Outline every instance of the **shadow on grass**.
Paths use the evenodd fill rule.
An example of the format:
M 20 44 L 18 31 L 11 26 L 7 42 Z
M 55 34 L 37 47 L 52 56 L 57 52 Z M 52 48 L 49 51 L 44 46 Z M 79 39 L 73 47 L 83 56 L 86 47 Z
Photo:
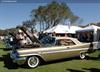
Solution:
M 89 70 L 91 72 L 100 72 L 100 69 L 94 68 L 84 68 L 82 69 Z
M 4 50 L 4 48 L 0 48 L 0 50 Z
M 84 72 L 84 71 L 73 69 L 66 69 L 67 71 L 74 72 Z
M 83 70 L 89 70 L 89 72 L 100 72 L 100 69 L 94 68 L 83 68 Z M 87 72 L 85 71 L 73 69 L 66 69 L 67 71 L 74 72 Z
M 4 60 L 2 55 L 0 55 L 0 61 L 3 61 Z
M 0 50 L 7 51 L 13 50 L 10 48 L 0 48 Z
M 95 60 L 93 61 L 98 60 L 100 59 L 99 57 L 89 57 L 89 56 L 85 59 L 88 60 Z
M 4 67 L 8 68 L 9 69 L 18 69 L 18 65 L 12 62 L 12 60 L 10 58 L 9 54 L 5 55 L 3 55 Z

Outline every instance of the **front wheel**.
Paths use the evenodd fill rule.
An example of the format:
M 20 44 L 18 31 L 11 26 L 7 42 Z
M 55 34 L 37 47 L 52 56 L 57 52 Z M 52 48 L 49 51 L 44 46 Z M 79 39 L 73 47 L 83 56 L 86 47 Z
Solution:
M 27 59 L 27 63 L 28 67 L 33 68 L 37 67 L 40 63 L 40 59 L 36 56 L 32 56 Z

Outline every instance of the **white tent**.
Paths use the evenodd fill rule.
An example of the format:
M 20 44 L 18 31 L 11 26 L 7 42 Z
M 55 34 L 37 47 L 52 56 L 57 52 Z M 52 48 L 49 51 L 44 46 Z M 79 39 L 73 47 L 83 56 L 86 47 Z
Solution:
M 73 26 L 63 25 L 59 24 L 59 25 L 53 27 L 49 29 L 44 31 L 45 34 L 45 32 L 50 33 L 54 33 L 52 32 L 59 33 L 68 33 L 75 34 L 77 29 L 78 30 L 82 29 L 82 28 L 77 26 Z
M 98 38 L 98 34 L 97 31 L 100 30 L 100 27 L 93 25 L 89 25 L 91 26 L 88 26 L 84 28 L 77 31 L 77 32 L 81 32 L 79 33 L 84 32 L 91 32 L 92 30 L 94 37 L 94 41 L 98 40 L 97 36 Z
M 93 25 L 89 25 L 91 26 L 88 26 L 82 29 L 78 30 L 79 31 L 88 31 L 92 30 L 96 32 L 99 28 L 100 30 L 100 27 Z

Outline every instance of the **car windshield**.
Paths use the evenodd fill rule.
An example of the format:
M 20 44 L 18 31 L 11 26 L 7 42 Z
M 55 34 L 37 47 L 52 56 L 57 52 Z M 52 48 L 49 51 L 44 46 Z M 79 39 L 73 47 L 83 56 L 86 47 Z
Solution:
M 46 36 L 45 36 L 40 40 L 44 45 L 48 46 L 52 46 L 55 45 L 56 41 L 54 37 Z

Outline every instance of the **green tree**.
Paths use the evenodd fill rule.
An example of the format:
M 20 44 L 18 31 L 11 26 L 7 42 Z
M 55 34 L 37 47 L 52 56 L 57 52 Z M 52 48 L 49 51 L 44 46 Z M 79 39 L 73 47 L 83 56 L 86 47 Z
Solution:
M 34 19 L 32 20 L 28 20 L 23 22 L 23 26 L 24 26 L 30 29 L 33 34 L 36 30 L 35 28 L 36 22 L 36 20 Z
M 0 30 L 0 36 L 6 36 L 10 33 L 14 33 L 18 30 L 15 28 L 9 28 L 11 29 Z
M 60 23 L 64 23 L 67 19 L 70 19 L 71 23 L 75 22 L 79 17 L 73 14 L 73 13 L 67 5 L 66 3 L 60 3 L 53 1 L 52 3 L 48 4 L 45 6 L 39 6 L 38 9 L 33 9 L 31 13 L 32 18 L 34 19 L 35 17 L 36 21 L 40 22 L 36 24 L 39 24 L 40 26 L 40 31 L 43 27 L 43 29 L 47 29 L 56 25 Z
M 40 26 L 40 31 L 41 31 L 43 27 L 44 30 L 44 25 L 45 27 L 44 22 L 47 22 L 44 20 L 46 20 L 45 16 L 46 17 L 45 15 L 46 11 L 46 7 L 44 6 L 39 6 L 39 8 L 37 9 L 32 10 L 31 15 L 33 21 L 34 17 L 38 25 L 39 23 Z

